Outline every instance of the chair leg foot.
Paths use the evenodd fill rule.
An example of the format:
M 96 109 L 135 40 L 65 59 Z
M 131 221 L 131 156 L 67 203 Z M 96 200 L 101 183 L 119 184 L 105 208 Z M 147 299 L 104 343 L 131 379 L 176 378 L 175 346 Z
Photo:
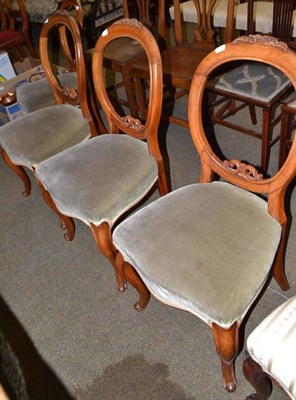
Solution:
M 64 215 L 58 210 L 51 196 L 40 181 L 36 177 L 38 185 L 39 185 L 42 195 L 47 205 L 59 216 L 60 222 L 60 226 L 62 229 L 66 229 L 67 231 L 64 235 L 64 239 L 68 241 L 72 241 L 74 239 L 75 233 L 75 226 L 74 222 L 72 218 Z
M 134 304 L 134 308 L 138 311 L 143 311 L 146 307 L 149 301 L 150 294 L 147 288 L 140 277 L 132 266 L 128 263 L 124 261 L 122 254 L 118 251 L 116 258 L 116 265 L 118 270 L 123 274 L 125 278 L 131 285 L 135 287 L 139 294 L 139 300 Z
M 129 283 L 130 283 L 136 288 L 139 293 L 140 297 L 139 301 L 134 304 L 134 308 L 138 311 L 142 311 L 146 308 L 149 301 L 150 295 L 149 291 L 148 290 L 132 266 L 127 263 L 125 263 L 125 267 L 124 269 L 126 277 Z
M 75 233 L 75 225 L 73 219 L 69 217 L 62 215 L 60 215 L 60 217 L 63 221 L 63 225 L 67 231 L 64 235 L 64 239 L 67 241 L 71 241 L 74 239 Z
M 234 367 L 235 359 L 238 353 L 238 338 L 239 326 L 236 321 L 229 329 L 225 329 L 214 323 L 212 325 L 212 331 L 214 338 L 216 349 L 220 357 L 222 370 L 223 381 L 223 385 L 226 390 L 231 393 L 236 390 L 236 382 L 235 371 Z

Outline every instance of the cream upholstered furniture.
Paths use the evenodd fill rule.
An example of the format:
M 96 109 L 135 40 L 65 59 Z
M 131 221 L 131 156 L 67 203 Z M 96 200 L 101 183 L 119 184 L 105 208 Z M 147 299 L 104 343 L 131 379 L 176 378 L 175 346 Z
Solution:
M 124 290 L 126 285 L 125 280 L 118 272 L 115 266 L 116 251 L 112 241 L 112 230 L 115 223 L 125 212 L 137 204 L 157 183 L 161 195 L 168 192 L 162 157 L 158 143 L 158 126 L 161 112 L 162 94 L 162 73 L 159 50 L 153 35 L 136 19 L 123 19 L 115 23 L 104 32 L 97 42 L 93 54 L 93 79 L 98 99 L 107 117 L 109 126 L 109 134 L 102 135 L 75 146 L 37 165 L 35 171 L 40 183 L 44 196 L 48 203 L 66 224 L 68 229 L 68 238 L 72 240 L 74 233 L 74 226 L 72 218 L 77 218 L 89 226 L 95 238 L 98 247 L 114 266 L 119 290 Z M 151 76 L 150 99 L 148 117 L 144 125 L 138 120 L 133 118 L 129 115 L 121 117 L 116 111 L 111 103 L 104 85 L 103 59 L 105 49 L 110 42 L 119 37 L 127 37 L 139 42 L 146 52 L 150 64 Z M 133 283 L 132 276 L 127 278 Z
M 269 34 L 273 32 L 273 20 L 274 1 L 265 1 L 254 1 L 253 5 L 254 7 L 254 17 L 253 15 L 254 32 Z M 248 2 L 242 2 L 236 6 L 234 11 L 234 15 L 236 22 L 235 26 L 237 30 L 248 31 L 247 20 L 247 10 Z M 291 37 L 296 39 L 296 13 L 293 13 L 292 21 L 285 20 L 286 28 L 288 28 Z M 278 10 L 277 12 L 277 16 L 285 18 L 285 12 Z M 276 37 L 280 37 L 278 34 Z
M 254 11 L 255 31 L 262 33 L 270 33 L 272 30 L 272 25 L 273 3 L 266 1 L 254 1 Z M 247 31 L 248 29 L 247 24 L 248 2 L 241 2 L 234 0 L 234 11 L 233 15 L 234 21 L 233 27 L 238 30 Z M 226 23 L 228 0 L 218 0 L 212 12 L 213 18 L 213 26 L 219 28 L 224 28 L 228 25 Z M 181 5 L 182 14 L 184 22 L 196 23 L 197 19 L 197 15 L 193 0 L 183 1 Z M 170 17 L 174 20 L 174 7 L 169 8 Z
M 290 399 L 296 399 L 296 295 L 285 302 L 264 319 L 264 320 L 251 334 L 247 340 L 247 347 L 248 357 L 244 362 L 243 368 L 246 379 L 253 385 L 256 390 L 256 395 L 249 395 L 246 400 L 258 399 L 259 400 L 267 400 L 271 393 L 271 383 L 272 381 L 279 385 L 285 392 Z
M 189 125 L 193 140 L 201 158 L 201 172 L 200 183 L 189 185 L 176 190 L 141 209 L 117 226 L 113 234 L 114 245 L 118 249 L 117 266 L 124 273 L 134 267 L 152 294 L 163 303 L 191 312 L 209 325 L 213 334 L 216 348 L 221 360 L 224 386 L 230 392 L 236 389 L 234 362 L 239 349 L 239 328 L 249 309 L 264 287 L 269 276 L 273 274 L 282 289 L 287 290 L 289 286 L 284 273 L 284 249 L 286 237 L 286 217 L 284 205 L 285 193 L 287 186 L 296 173 L 296 143 L 294 142 L 287 159 L 281 170 L 273 178 L 265 179 L 251 166 L 234 159 L 230 161 L 220 159 L 211 147 L 203 123 L 202 113 L 205 89 L 208 77 L 220 66 L 234 60 L 253 60 L 270 64 L 281 70 L 296 84 L 294 72 L 296 61 L 296 53 L 279 45 L 273 37 L 267 44 L 261 36 L 254 43 L 246 39 L 221 46 L 209 54 L 199 65 L 194 73 L 189 96 Z M 222 182 L 213 181 L 214 173 L 223 178 Z M 255 194 L 267 195 L 267 201 Z M 140 291 L 140 298 L 148 294 Z
M 31 189 L 31 182 L 23 167 L 26 167 L 33 171 L 38 163 L 69 147 L 96 135 L 96 129 L 89 108 L 86 96 L 86 81 L 85 66 L 83 58 L 83 50 L 80 32 L 77 24 L 67 11 L 63 10 L 54 13 L 43 26 L 41 33 L 40 46 L 41 60 L 48 80 L 54 92 L 57 104 L 33 112 L 0 127 L 0 144 L 4 160 L 8 165 L 23 181 L 25 188 L 24 195 L 29 196 Z M 62 87 L 51 67 L 48 51 L 48 38 L 57 25 L 60 30 L 60 38 L 65 41 L 66 34 L 70 33 L 73 39 L 77 71 L 77 89 L 72 87 Z
M 253 30 L 260 33 L 268 34 L 272 32 L 273 10 L 273 1 L 254 1 L 253 4 L 254 9 L 253 20 L 254 27 Z M 242 31 L 248 31 L 248 1 L 242 2 L 237 5 L 234 12 L 236 21 L 235 26 L 237 30 Z
M 213 6 L 212 13 L 213 23 L 213 27 L 218 28 L 226 28 L 228 25 L 227 33 L 225 39 L 226 43 L 232 40 L 232 33 L 233 25 L 230 26 L 230 20 L 227 19 L 227 17 L 230 13 L 229 7 L 234 9 L 232 10 L 233 18 L 235 17 L 236 11 L 236 5 L 238 2 L 238 0 L 218 0 Z M 198 16 L 197 9 L 194 3 L 194 0 L 189 0 L 181 3 L 180 8 L 183 21 L 195 24 L 198 20 Z M 169 14 L 171 19 L 174 20 L 175 18 L 174 6 L 169 7 Z M 208 0 L 207 4 L 211 2 Z
M 273 1 L 263 1 L 254 1 L 254 14 L 253 18 L 254 26 L 254 32 L 268 34 L 272 32 L 273 10 Z M 237 0 L 234 1 L 233 24 L 233 28 L 239 31 L 248 31 L 248 1 L 241 2 Z M 226 18 L 227 20 L 227 7 L 229 4 L 227 0 L 218 0 L 212 12 L 213 18 L 213 26 L 217 28 L 225 28 L 227 25 Z M 184 22 L 196 23 L 197 19 L 197 15 L 193 0 L 183 1 L 181 5 L 181 11 Z M 294 14 L 292 22 L 292 37 L 296 37 L 296 14 Z M 169 8 L 170 17 L 174 20 L 174 8 L 173 6 Z
M 236 131 L 252 136 L 261 140 L 261 166 L 264 172 L 267 172 L 268 168 L 271 147 L 279 140 L 279 135 L 274 134 L 274 128 L 281 118 L 276 111 L 278 106 L 288 95 L 291 90 L 291 84 L 288 78 L 281 73 L 278 69 L 251 61 L 229 69 L 215 77 L 208 83 L 208 90 L 218 96 L 220 107 L 213 108 L 212 121 L 216 124 L 220 124 L 231 128 Z M 274 0 L 273 14 L 272 35 L 277 38 L 285 42 L 289 47 L 294 47 L 295 43 L 291 37 L 291 23 L 294 11 L 294 0 Z M 251 126 L 241 125 L 239 119 L 237 123 L 230 118 L 246 106 L 250 107 L 251 115 L 251 120 L 253 125 L 257 125 L 256 108 L 262 109 L 262 124 L 254 128 Z M 248 24 L 250 33 L 253 33 L 253 0 L 249 0 L 248 5 L 249 9 L 248 13 L 249 17 Z M 221 97 L 225 100 L 221 103 Z

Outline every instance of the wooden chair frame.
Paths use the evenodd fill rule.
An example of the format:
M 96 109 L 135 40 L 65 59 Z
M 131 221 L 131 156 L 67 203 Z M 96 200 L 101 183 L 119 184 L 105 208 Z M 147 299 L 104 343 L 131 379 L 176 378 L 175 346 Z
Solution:
M 158 178 L 157 183 L 158 189 L 161 195 L 168 193 L 168 188 L 163 161 L 158 142 L 158 123 L 160 119 L 162 96 L 162 73 L 159 52 L 158 48 L 151 33 L 136 19 L 123 19 L 114 23 L 98 40 L 93 53 L 93 62 L 92 66 L 94 83 L 95 88 L 98 99 L 106 115 L 109 127 L 109 134 L 119 134 L 122 132 L 136 139 L 142 140 L 147 142 L 148 150 L 151 155 L 156 161 L 158 168 Z M 104 53 L 106 46 L 113 40 L 121 37 L 129 37 L 137 41 L 141 44 L 145 51 L 151 64 L 152 83 L 151 90 L 151 99 L 148 113 L 148 117 L 144 126 L 139 120 L 127 115 L 122 117 L 117 113 L 108 96 L 103 73 L 97 73 L 97 71 L 103 71 Z M 127 281 L 137 288 L 140 292 L 146 292 L 143 283 L 139 282 L 133 271 L 128 274 L 123 275 L 120 269 L 117 268 L 116 261 L 117 251 L 113 244 L 112 237 L 112 233 L 113 225 L 108 221 L 105 220 L 97 226 L 91 221 L 89 225 L 96 242 L 98 248 L 102 253 L 110 262 L 114 269 L 118 288 L 121 292 L 125 290 Z M 59 217 L 62 222 L 62 228 L 67 228 L 67 233 L 63 236 L 67 240 L 73 240 L 75 232 L 75 226 L 72 217 L 62 214 L 56 205 L 52 197 L 41 180 L 38 182 L 45 200 L 48 205 Z M 147 300 L 144 293 L 144 299 L 137 304 L 138 309 L 142 309 Z M 129 205 L 132 208 L 134 204 Z M 142 32 L 145 28 L 146 32 Z
M 288 290 L 289 286 L 284 269 L 284 256 L 287 237 L 287 217 L 284 203 L 286 190 L 296 173 L 296 141 L 294 141 L 287 158 L 280 171 L 272 177 L 266 179 L 252 166 L 236 160 L 221 160 L 213 151 L 204 130 L 202 110 L 203 110 L 203 99 L 206 88 L 208 77 L 213 73 L 215 69 L 230 61 L 253 60 L 269 64 L 281 70 L 291 81 L 296 89 L 296 80 L 294 72 L 296 65 L 295 53 L 283 43 L 274 38 L 257 36 L 255 41 L 247 36 L 216 51 L 211 52 L 196 69 L 191 86 L 189 98 L 189 123 L 192 137 L 201 159 L 201 166 L 200 183 L 208 183 L 212 181 L 215 174 L 234 185 L 251 192 L 267 196 L 267 208 L 269 213 L 281 226 L 281 238 L 271 272 L 282 290 Z M 216 349 L 221 361 L 223 380 L 223 384 L 227 391 L 232 392 L 236 389 L 236 383 L 234 363 L 240 347 L 239 338 L 239 330 L 245 314 L 226 329 L 214 322 L 208 322 L 211 328 L 214 339 Z M 125 261 L 122 255 L 118 253 L 117 260 L 118 268 L 121 268 L 123 274 L 130 273 L 132 266 Z M 147 289 L 143 292 L 139 292 L 142 306 L 145 299 L 149 298 Z M 256 297 L 260 295 L 260 290 L 256 295 Z
M 212 151 L 202 127 L 201 112 L 202 96 L 206 83 L 206 77 L 216 68 L 228 59 L 229 61 L 242 59 L 249 60 L 254 60 L 271 64 L 286 74 L 296 89 L 296 81 L 293 71 L 296 65 L 296 59 L 294 53 L 283 43 L 271 37 L 267 38 L 258 36 L 253 48 L 252 44 L 245 47 L 243 43 L 252 43 L 248 37 L 228 45 L 229 49 L 228 56 L 224 57 L 223 53 L 212 53 L 201 69 L 196 72 L 192 86 L 192 94 L 189 100 L 189 115 L 191 132 L 196 146 L 202 159 L 201 182 L 211 182 L 214 173 L 249 191 L 260 194 L 266 194 L 268 198 L 268 211 L 282 226 L 281 240 L 272 271 L 274 277 L 282 290 L 289 290 L 289 285 L 284 270 L 284 255 L 287 236 L 287 219 L 284 202 L 286 189 L 296 173 L 296 142 L 294 141 L 287 159 L 279 172 L 273 177 L 261 180 L 251 168 L 238 163 L 237 165 L 224 163 L 215 156 Z M 221 358 L 223 374 L 226 388 L 232 386 L 232 378 L 234 374 L 234 359 L 238 350 L 235 339 L 238 335 L 239 324 L 233 327 L 236 333 L 229 341 L 226 334 L 220 330 L 218 335 L 222 347 L 215 345 Z M 277 48 L 286 55 L 272 60 L 269 50 L 270 46 Z M 196 95 L 198 86 L 201 91 Z M 216 342 L 214 326 L 214 337 Z
M 62 104 L 66 102 L 73 105 L 80 106 L 84 116 L 88 122 L 90 127 L 90 133 L 92 137 L 97 135 L 97 129 L 92 116 L 88 103 L 86 89 L 86 80 L 85 67 L 84 63 L 81 59 L 81 55 L 83 55 L 83 49 L 80 31 L 78 26 L 74 20 L 69 19 L 70 15 L 67 10 L 58 10 L 53 13 L 55 19 L 49 19 L 48 22 L 43 25 L 40 38 L 40 54 L 43 67 L 48 80 L 53 90 L 57 105 Z M 63 88 L 60 84 L 56 75 L 53 73 L 48 53 L 48 34 L 60 23 L 59 33 L 61 38 L 64 42 L 64 46 L 66 47 L 66 37 L 65 26 L 71 32 L 76 43 L 76 61 L 76 68 L 78 75 L 78 89 L 74 90 L 67 88 Z M 23 196 L 29 196 L 31 192 L 31 182 L 23 166 L 15 164 L 11 161 L 8 155 L 2 147 L 1 149 L 2 157 L 6 163 L 20 178 L 24 185 Z M 34 166 L 31 166 L 32 169 L 34 173 Z

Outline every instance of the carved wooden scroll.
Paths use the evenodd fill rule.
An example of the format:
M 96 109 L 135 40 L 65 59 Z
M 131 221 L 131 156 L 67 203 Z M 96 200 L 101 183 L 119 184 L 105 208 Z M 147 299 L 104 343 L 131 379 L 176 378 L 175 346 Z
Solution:
M 59 15 L 63 15 L 68 16 L 72 15 L 65 9 L 59 9 L 55 10 L 52 14 Z
M 254 166 L 250 165 L 248 165 L 238 160 L 225 160 L 222 162 L 222 166 L 228 171 L 235 175 L 239 175 L 245 178 L 246 180 L 251 181 L 258 181 L 263 180 L 263 175 L 258 172 Z
M 66 88 L 62 89 L 62 91 L 63 95 L 70 98 L 74 100 L 76 99 L 78 94 L 76 89 L 72 88 Z
M 236 39 L 231 43 L 236 44 L 260 44 L 260 43 L 266 46 L 274 47 L 278 47 L 282 49 L 285 53 L 286 52 L 288 48 L 287 44 L 272 36 L 256 34 L 257 35 L 242 36 Z
M 128 127 L 136 130 L 137 131 L 142 131 L 145 127 L 140 121 L 140 120 L 129 115 L 125 115 L 127 116 L 121 117 L 121 119 L 122 123 Z
M 115 25 L 120 25 L 125 26 L 123 25 L 132 26 L 138 28 L 139 30 L 143 29 L 143 25 L 144 26 L 140 21 L 135 18 L 127 19 L 129 18 L 124 18 L 122 19 L 117 21 L 112 24 Z

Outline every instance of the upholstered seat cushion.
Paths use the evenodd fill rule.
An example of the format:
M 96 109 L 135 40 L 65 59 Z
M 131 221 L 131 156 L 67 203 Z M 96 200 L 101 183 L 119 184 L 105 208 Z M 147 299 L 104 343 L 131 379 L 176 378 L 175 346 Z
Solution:
M 88 8 L 89 14 L 85 11 L 87 6 L 84 6 L 84 20 L 86 27 L 89 23 L 94 24 L 94 26 L 97 28 L 123 15 L 123 11 L 122 0 L 89 0 L 84 3 L 89 3 Z
M 20 32 L 15 31 L 11 30 L 0 31 L 0 44 L 6 44 L 12 41 L 19 39 L 21 40 L 24 37 L 22 33 Z
M 27 114 L 32 112 L 55 104 L 55 98 L 51 87 L 47 79 L 45 78 L 39 80 L 23 84 L 16 89 L 17 100 L 20 106 L 23 113 Z M 67 72 L 58 76 L 59 81 L 62 87 L 66 87 L 77 88 L 77 74 L 74 72 Z
M 196 315 L 210 325 L 214 322 L 225 328 L 230 327 L 235 320 L 240 321 L 256 297 L 265 281 L 274 259 L 281 233 L 281 226 L 268 214 L 266 202 L 255 195 L 224 182 L 215 182 L 206 184 L 195 184 L 184 187 L 164 196 L 140 210 L 125 220 L 114 230 L 113 241 L 118 250 L 123 254 L 124 259 L 134 266 L 152 293 L 164 303 L 186 310 Z
M 110 225 L 125 211 L 134 203 L 138 202 L 151 188 L 158 178 L 158 169 L 154 158 L 149 155 L 146 143 L 125 135 L 118 135 L 106 134 L 89 140 L 71 148 L 60 154 L 45 161 L 37 166 L 36 171 L 37 176 L 51 195 L 59 210 L 64 214 L 81 220 L 88 224 L 92 223 L 97 225 L 106 220 Z
M 26 0 L 25 3 L 26 9 L 29 17 L 29 21 L 32 22 L 40 23 L 44 23 L 45 21 L 52 12 L 57 9 L 57 1 L 55 0 Z M 18 9 L 18 5 L 17 0 L 11 0 L 12 6 L 12 8 L 17 9 Z
M 225 91 L 234 94 L 241 95 L 262 102 L 268 102 L 278 95 L 282 91 L 290 85 L 290 81 L 285 74 L 272 66 L 257 62 L 247 62 L 213 79 L 208 82 L 208 87 L 214 87 L 219 90 Z
M 280 306 L 274 311 L 252 332 L 247 341 L 247 348 L 250 355 L 257 363 L 261 365 L 262 369 L 276 379 L 293 399 L 296 399 L 296 381 L 295 377 L 296 365 L 296 295 Z
M 0 127 L 0 144 L 14 164 L 25 166 L 29 168 L 65 149 L 78 143 L 89 137 L 90 133 L 89 125 L 83 116 L 80 109 L 71 105 L 66 104 L 60 105 L 52 106 L 33 112 Z

